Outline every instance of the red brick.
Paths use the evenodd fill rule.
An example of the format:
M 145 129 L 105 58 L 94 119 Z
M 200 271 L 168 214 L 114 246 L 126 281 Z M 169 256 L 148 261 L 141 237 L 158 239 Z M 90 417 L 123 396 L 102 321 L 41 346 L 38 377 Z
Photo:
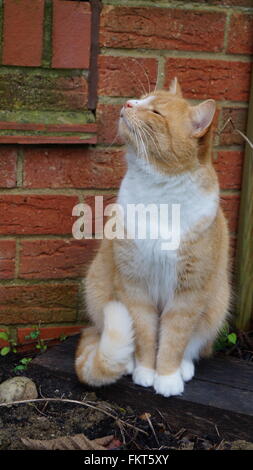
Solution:
M 16 164 L 17 152 L 15 147 L 7 146 L 1 146 L 0 149 L 0 187 L 7 188 L 11 188 L 16 186 Z
M 228 39 L 228 52 L 238 54 L 253 54 L 253 14 L 234 13 L 231 18 L 230 23 Z
M 97 123 L 98 127 L 98 143 L 114 144 L 118 144 L 122 143 L 118 135 L 118 125 L 120 110 L 123 105 L 102 104 L 98 104 L 96 112 Z
M 226 217 L 228 221 L 229 225 L 230 232 L 234 233 L 234 235 L 237 231 L 238 225 L 239 212 L 240 202 L 240 194 L 228 195 L 223 194 L 222 196 L 221 194 L 221 205 L 223 208 Z
M 75 76 L 70 72 L 68 72 L 68 76 L 63 77 L 58 77 L 55 81 L 54 86 L 50 85 L 46 91 L 44 88 L 44 93 L 49 95 L 48 96 L 47 108 L 54 111 L 58 109 L 77 110 L 87 108 L 88 94 L 88 86 L 87 79 L 83 76 Z M 42 100 L 46 100 L 46 96 L 43 96 Z M 44 108 L 45 110 L 45 101 L 43 101 Z
M 40 335 L 40 339 L 47 340 L 60 339 L 62 335 L 69 336 L 79 333 L 83 329 L 84 325 L 74 325 L 72 326 L 55 326 L 43 327 L 39 328 Z M 37 341 L 35 340 L 25 338 L 35 329 L 30 327 L 24 328 L 18 328 L 18 344 L 25 344 L 35 342 Z
M 185 98 L 202 99 L 212 98 L 219 100 L 248 101 L 249 97 L 251 70 L 251 63 L 244 62 L 216 60 L 173 58 L 169 58 L 166 63 L 166 81 L 165 86 L 168 86 L 173 77 L 177 76 L 181 84 Z
M 100 43 L 103 47 L 126 48 L 135 48 L 177 50 L 204 51 L 221 51 L 223 46 L 225 23 L 226 14 L 220 12 L 210 12 L 185 10 L 179 9 L 155 8 L 142 8 L 110 6 L 104 6 L 101 17 L 101 26 Z
M 3 49 L 3 64 L 8 65 L 31 66 L 40 66 L 42 57 L 43 37 L 44 1 L 44 0 L 4 0 L 4 4 Z
M 99 61 L 99 95 L 120 96 L 128 97 L 133 96 L 139 96 L 148 93 L 150 87 L 152 91 L 155 86 L 157 78 L 157 60 L 152 58 L 115 57 L 111 56 L 100 56 Z
M 15 275 L 15 262 L 16 246 L 16 242 L 13 240 L 0 240 L 0 279 L 10 279 L 14 277 Z
M 223 129 L 219 136 L 219 141 L 220 145 L 241 145 L 245 143 L 244 139 L 243 139 L 239 133 L 234 130 L 238 129 L 245 134 L 246 130 L 247 116 L 248 112 L 247 108 L 234 108 L 228 107 L 230 108 L 222 108 L 221 120 L 219 128 Z M 223 128 L 228 119 L 232 119 L 233 125 L 228 122 L 224 129 Z
M 241 187 L 242 170 L 243 162 L 243 152 L 235 151 L 218 151 L 218 157 L 216 161 L 214 161 L 214 165 L 218 174 L 221 189 L 240 189 Z
M 78 199 L 74 196 L 56 195 L 2 195 L 0 201 L 0 211 L 1 215 L 0 222 L 0 234 L 62 234 L 67 234 L 72 233 L 72 226 L 74 219 L 71 214 L 74 206 L 78 203 Z
M 76 320 L 76 316 L 78 303 L 78 286 L 75 284 L 65 284 L 60 284 L 16 285 L 0 286 L 0 296 L 1 300 L 0 307 L 0 323 L 9 324 L 21 324 L 30 323 L 34 324 L 54 322 L 70 322 Z
M 97 240 L 61 240 L 42 240 L 22 241 L 20 256 L 20 269 L 19 276 L 24 279 L 63 278 L 83 277 L 87 267 L 94 256 L 97 246 Z
M 90 5 L 87 3 L 80 3 L 77 1 L 73 2 L 60 0 L 53 0 L 53 49 L 52 66 L 55 68 L 89 68 L 90 47 L 91 17 Z
M 100 224 L 103 228 L 107 219 L 107 216 L 104 216 L 104 211 L 106 207 L 107 206 L 116 202 L 117 195 L 113 194 L 106 194 L 108 195 L 103 195 L 103 200 L 102 198 L 103 205 L 103 209 L 100 213 L 100 211 L 96 212 L 95 209 L 95 200 L 96 202 L 95 196 L 85 196 L 85 204 L 87 204 L 91 207 L 93 220 L 92 228 L 92 232 L 95 236 L 97 228 L 100 227 Z
M 53 188 L 117 188 L 125 172 L 125 164 L 121 151 L 109 149 L 93 150 L 82 147 L 61 146 L 63 147 L 29 147 L 25 149 L 24 180 L 24 186 L 30 188 L 42 188 L 44 187 Z

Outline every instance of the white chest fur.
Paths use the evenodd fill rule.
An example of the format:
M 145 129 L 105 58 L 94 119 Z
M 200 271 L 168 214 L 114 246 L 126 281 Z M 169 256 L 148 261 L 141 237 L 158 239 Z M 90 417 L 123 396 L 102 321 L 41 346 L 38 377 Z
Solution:
M 180 205 L 180 239 L 186 239 L 201 220 L 207 217 L 212 221 L 217 212 L 218 202 L 218 192 L 205 192 L 200 186 L 200 179 L 198 173 L 182 173 L 178 175 L 170 176 L 162 174 L 151 167 L 144 161 L 129 153 L 127 154 L 128 170 L 122 182 L 117 201 L 123 209 L 126 218 L 129 204 L 142 204 L 146 206 L 152 203 L 158 207 L 162 204 L 168 204 L 168 227 L 172 227 L 172 204 Z M 164 240 L 158 235 L 158 239 L 150 239 L 150 225 L 147 224 L 146 238 L 140 239 L 135 239 L 135 269 L 143 274 L 143 278 L 146 282 L 148 291 L 156 305 L 161 309 L 173 298 L 173 294 L 177 281 L 177 270 L 178 250 L 161 250 L 161 244 Z M 142 223 L 141 219 L 137 219 L 137 223 Z M 125 219 L 125 224 L 130 222 Z

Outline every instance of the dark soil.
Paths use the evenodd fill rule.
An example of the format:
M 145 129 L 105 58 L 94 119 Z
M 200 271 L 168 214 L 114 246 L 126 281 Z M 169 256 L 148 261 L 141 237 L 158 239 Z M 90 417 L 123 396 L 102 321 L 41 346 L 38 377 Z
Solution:
M 56 437 L 83 433 L 90 439 L 111 435 L 115 436 L 115 442 L 119 441 L 116 449 L 144 450 L 155 449 L 185 449 L 192 450 L 201 449 L 208 450 L 242 448 L 249 448 L 244 440 L 238 443 L 226 442 L 218 435 L 213 437 L 207 435 L 199 436 L 192 434 L 188 429 L 172 429 L 164 416 L 158 409 L 156 414 L 148 414 L 148 418 L 142 413 L 136 413 L 129 407 L 123 409 L 113 403 L 103 402 L 97 398 L 95 393 L 84 393 L 82 385 L 77 382 L 57 377 L 36 367 L 31 363 L 25 371 L 14 371 L 14 367 L 18 364 L 20 359 L 26 356 L 31 358 L 31 353 L 24 353 L 20 355 L 11 353 L 4 357 L 0 357 L 0 383 L 9 378 L 19 375 L 31 378 L 37 386 L 39 397 L 58 398 L 59 402 L 46 402 L 23 404 L 0 408 L 0 450 L 6 449 L 11 450 L 26 449 L 22 442 L 21 437 L 36 439 L 52 439 Z M 61 401 L 62 398 L 88 402 L 99 408 L 111 413 L 122 421 L 106 416 L 104 412 L 86 407 L 82 405 L 71 404 Z M 239 356 L 238 349 L 234 348 L 233 354 Z M 245 354 L 242 348 L 241 357 Z M 253 355 L 251 350 L 250 361 Z M 146 413 L 150 413 L 147 408 Z
M 236 332 L 237 338 L 237 342 L 234 346 L 230 347 L 223 351 L 221 352 L 226 355 L 230 355 L 237 358 L 253 362 L 253 331 L 246 332 L 239 330 L 237 331 Z

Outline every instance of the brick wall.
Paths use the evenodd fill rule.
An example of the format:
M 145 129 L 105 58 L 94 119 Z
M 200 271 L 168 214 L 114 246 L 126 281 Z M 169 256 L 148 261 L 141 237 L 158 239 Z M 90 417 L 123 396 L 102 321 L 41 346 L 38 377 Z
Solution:
M 81 278 L 96 249 L 96 240 L 77 241 L 72 238 L 71 230 L 75 217 L 71 216 L 73 206 L 79 202 L 93 202 L 94 194 L 104 195 L 107 202 L 113 200 L 125 170 L 120 143 L 116 136 L 118 113 L 126 98 L 140 95 L 158 82 L 159 87 L 168 86 L 169 81 L 176 75 L 180 80 L 185 97 L 195 103 L 202 99 L 213 98 L 218 102 L 217 124 L 220 129 L 230 116 L 241 131 L 245 131 L 249 93 L 253 47 L 253 8 L 251 0 L 224 0 L 181 2 L 147 0 L 141 1 L 112 0 L 103 2 L 100 27 L 99 84 L 98 91 L 99 97 L 96 115 L 98 127 L 98 145 L 0 145 L 0 329 L 9 329 L 21 339 L 29 326 L 41 323 L 45 337 L 58 336 L 63 327 L 77 328 L 83 321 L 79 302 Z M 217 134 L 215 140 L 214 159 L 222 190 L 222 203 L 229 221 L 233 250 L 236 245 L 236 239 L 243 159 L 243 140 L 228 125 L 221 135 Z M 73 60 L 73 55 L 66 40 L 55 27 L 52 37 L 49 30 L 43 43 L 53 43 L 55 53 L 50 55 L 43 47 L 22 55 L 23 65 L 38 66 L 38 61 L 43 59 L 46 66 L 59 67 L 60 74 L 65 60 Z M 11 70 L 13 48 L 6 23 L 5 28 L 2 61 Z M 67 12 L 60 11 L 57 17 L 59 22 L 66 22 L 66 31 L 70 29 Z M 77 50 L 75 57 L 80 68 L 84 66 L 82 62 L 83 58 Z M 65 47 L 66 51 L 65 59 L 60 53 Z M 63 1 L 66 7 L 73 2 Z M 34 25 L 36 37 L 38 31 Z

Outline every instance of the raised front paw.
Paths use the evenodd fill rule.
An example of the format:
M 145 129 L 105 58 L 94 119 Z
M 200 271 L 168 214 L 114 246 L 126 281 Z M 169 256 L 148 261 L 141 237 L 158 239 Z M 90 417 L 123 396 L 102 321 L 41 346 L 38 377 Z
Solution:
M 156 392 L 157 393 L 162 395 L 166 397 L 177 395 L 181 395 L 183 393 L 184 389 L 184 382 L 181 375 L 180 370 L 179 368 L 177 371 L 169 375 L 161 375 L 155 374 L 154 383 L 154 388 Z
M 134 370 L 133 373 L 133 380 L 135 384 L 140 385 L 146 387 L 152 386 L 154 381 L 155 372 L 153 369 L 149 368 L 139 365 L 137 365 Z

